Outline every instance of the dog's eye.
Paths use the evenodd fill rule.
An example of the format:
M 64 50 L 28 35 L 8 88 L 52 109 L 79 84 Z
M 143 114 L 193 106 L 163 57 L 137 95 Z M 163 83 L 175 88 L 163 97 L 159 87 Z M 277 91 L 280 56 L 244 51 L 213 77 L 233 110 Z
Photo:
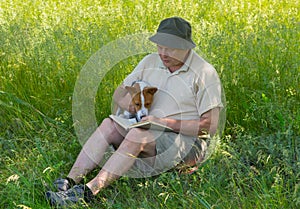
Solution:
M 140 103 L 135 103 L 135 106 L 140 106 Z

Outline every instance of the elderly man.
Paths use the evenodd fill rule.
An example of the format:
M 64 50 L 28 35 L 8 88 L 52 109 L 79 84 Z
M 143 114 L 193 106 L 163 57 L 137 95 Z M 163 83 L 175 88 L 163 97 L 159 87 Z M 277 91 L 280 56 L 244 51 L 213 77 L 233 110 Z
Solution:
M 75 204 L 82 199 L 88 201 L 119 177 L 131 170 L 137 170 L 144 176 L 157 175 L 162 172 L 183 164 L 192 165 L 203 160 L 208 143 L 201 135 L 206 134 L 213 135 L 216 131 L 218 124 L 220 110 L 223 106 L 221 100 L 221 84 L 215 69 L 192 50 L 196 46 L 191 37 L 191 28 L 190 23 L 180 17 L 171 17 L 161 21 L 156 34 L 149 38 L 157 47 L 158 52 L 146 56 L 136 67 L 130 75 L 126 77 L 121 86 L 116 89 L 113 99 L 119 106 L 132 112 L 132 108 L 130 104 L 131 98 L 125 88 L 137 80 L 143 80 L 158 88 L 151 108 L 150 115 L 141 119 L 154 121 L 171 127 L 175 132 L 162 132 L 137 128 L 126 131 L 109 118 L 104 119 L 101 124 L 90 137 L 84 145 L 67 177 L 63 179 L 58 179 L 55 183 L 59 192 L 47 191 L 46 196 L 52 205 L 62 206 Z M 96 177 L 84 185 L 79 184 L 84 176 L 99 165 L 107 149 L 111 145 L 116 149 L 106 162 Z

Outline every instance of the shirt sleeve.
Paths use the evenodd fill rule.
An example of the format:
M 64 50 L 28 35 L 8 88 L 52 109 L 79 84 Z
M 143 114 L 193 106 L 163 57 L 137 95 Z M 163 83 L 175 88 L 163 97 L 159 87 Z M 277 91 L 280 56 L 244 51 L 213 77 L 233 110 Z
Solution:
M 200 116 L 204 113 L 214 108 L 218 107 L 222 108 L 223 107 L 222 98 L 222 86 L 218 75 L 214 68 L 210 67 L 210 69 L 204 74 L 201 77 L 198 82 L 199 88 L 196 94 L 196 104 L 198 108 L 199 117 Z

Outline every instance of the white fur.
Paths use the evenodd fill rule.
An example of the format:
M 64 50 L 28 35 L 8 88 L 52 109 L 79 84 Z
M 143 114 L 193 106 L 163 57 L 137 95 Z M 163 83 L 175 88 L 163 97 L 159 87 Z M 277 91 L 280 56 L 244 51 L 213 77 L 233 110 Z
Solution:
M 146 83 L 142 81 L 138 81 L 137 83 L 139 83 L 140 89 L 141 106 L 141 109 L 136 113 L 137 119 L 139 122 L 143 116 L 147 116 L 148 114 L 148 110 L 149 109 L 145 108 L 145 99 L 143 93 L 143 89 L 149 85 L 147 84 Z

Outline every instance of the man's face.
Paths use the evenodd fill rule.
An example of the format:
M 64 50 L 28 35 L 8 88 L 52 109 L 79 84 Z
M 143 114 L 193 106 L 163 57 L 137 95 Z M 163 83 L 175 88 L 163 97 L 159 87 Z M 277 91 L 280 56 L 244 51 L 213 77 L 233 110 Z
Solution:
M 171 48 L 160 45 L 157 45 L 158 53 L 163 63 L 166 67 L 170 68 L 178 66 L 182 66 L 186 58 L 189 51 L 189 49 L 187 50 Z

